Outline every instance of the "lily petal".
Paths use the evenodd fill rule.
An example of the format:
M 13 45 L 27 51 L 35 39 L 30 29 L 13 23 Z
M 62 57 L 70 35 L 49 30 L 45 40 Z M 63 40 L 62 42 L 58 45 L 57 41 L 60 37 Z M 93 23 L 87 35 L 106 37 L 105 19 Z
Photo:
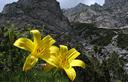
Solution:
M 79 59 L 75 60 L 72 60 L 70 64 L 72 66 L 76 66 L 84 68 L 86 67 L 86 64 L 81 60 L 77 60 Z
M 30 39 L 24 38 L 19 38 L 18 41 L 17 39 L 13 45 L 22 49 L 27 50 L 31 52 L 32 52 L 34 48 L 34 44 L 33 43 Z
M 76 72 L 75 72 L 74 68 L 70 67 L 71 68 L 66 68 L 64 69 L 70 80 L 73 81 L 74 80 L 76 76 Z
M 50 49 L 50 53 L 55 53 L 55 54 L 59 53 L 59 48 L 56 46 L 51 46 Z
M 46 73 L 47 72 L 54 68 L 55 67 L 47 63 L 46 66 L 45 65 L 43 69 Z
M 50 53 L 52 54 L 40 55 L 40 57 L 41 59 L 54 66 L 58 68 L 58 62 L 59 62 L 57 57 L 56 57 L 54 53 Z
M 26 60 L 23 67 L 23 71 L 27 71 L 31 69 L 33 67 L 34 67 L 38 60 L 39 59 L 31 55 L 29 55 L 26 59 Z
M 54 45 L 55 41 L 52 37 L 48 35 L 49 36 L 44 37 L 41 41 L 39 46 L 37 47 L 41 49 L 39 50 L 42 50 L 42 53 L 45 49 L 49 49 L 52 45 L 53 43 Z
M 55 43 L 55 40 L 49 35 L 45 36 L 42 40 L 41 43 L 45 44 L 45 42 L 48 46 L 49 43 L 50 46 Z
M 69 50 L 67 54 L 68 54 L 68 58 L 67 56 L 68 60 L 68 61 L 72 61 L 73 60 L 81 54 L 74 48 L 73 48 Z
M 67 54 L 65 54 L 69 51 L 68 50 L 67 46 L 63 45 L 60 45 L 60 51 L 61 55 L 65 57 Z
M 38 49 L 41 51 L 39 52 L 43 54 L 41 55 L 45 55 L 50 54 L 50 47 L 51 47 L 54 42 L 55 44 L 55 41 L 52 37 L 48 35 L 49 36 L 44 37 L 39 46 L 38 45 Z
M 29 31 L 33 34 L 34 42 L 35 44 L 39 44 L 41 40 L 41 33 L 37 30 L 33 30 Z

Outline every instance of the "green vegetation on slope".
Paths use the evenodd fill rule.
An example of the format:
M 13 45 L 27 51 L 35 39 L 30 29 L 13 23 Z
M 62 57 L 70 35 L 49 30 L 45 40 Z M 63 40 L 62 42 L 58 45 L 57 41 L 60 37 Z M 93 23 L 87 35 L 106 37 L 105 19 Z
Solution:
M 83 48 L 82 44 L 78 42 L 75 42 L 74 47 L 75 47 L 80 51 L 82 55 L 79 58 L 83 60 L 87 63 L 87 67 L 83 70 L 79 68 L 76 68 L 77 72 L 77 77 L 74 82 L 86 82 L 84 81 L 91 82 L 124 82 L 128 81 L 128 75 L 124 72 L 123 67 L 124 63 L 125 63 L 123 59 L 119 58 L 119 56 L 115 53 L 111 54 L 110 58 L 108 60 L 104 60 L 102 63 L 94 56 L 97 55 L 97 54 L 100 55 L 100 50 L 99 46 L 101 45 L 103 46 L 108 44 L 111 40 L 112 36 L 116 35 L 115 34 L 112 30 L 102 29 L 97 28 L 92 24 L 77 24 L 73 26 L 75 30 L 77 29 L 79 36 L 82 36 L 82 38 L 86 38 L 91 41 L 90 43 L 94 44 L 99 45 L 94 48 L 94 53 L 91 54 L 87 53 L 86 52 Z M 29 54 L 24 51 L 16 48 L 13 45 L 13 44 L 16 38 L 23 37 L 28 37 L 25 35 L 29 35 L 30 28 L 31 30 L 32 28 L 31 27 L 21 28 L 20 29 L 11 24 L 6 24 L 8 25 L 3 25 L 0 29 L 0 70 L 1 68 L 0 74 L 0 78 L 2 82 L 52 82 L 50 81 L 59 82 L 70 82 L 70 80 L 66 77 L 62 75 L 66 75 L 62 72 L 61 73 L 57 73 L 54 75 L 50 74 L 53 72 L 46 73 L 41 70 L 43 69 L 38 66 L 39 64 L 30 71 L 28 72 L 23 72 L 22 69 L 23 63 L 25 59 L 25 57 Z M 59 38 L 62 35 L 49 33 L 51 35 L 55 38 L 58 38 L 58 43 L 65 44 L 69 41 L 73 39 L 72 38 L 70 35 L 64 35 L 63 37 Z M 122 39 L 127 37 L 128 36 L 123 37 L 118 41 L 122 41 Z M 123 44 L 123 42 L 120 42 L 120 44 Z M 68 46 L 71 46 L 69 42 Z M 127 39 L 125 39 L 126 41 L 124 42 L 127 42 Z M 79 30 L 82 29 L 84 30 Z

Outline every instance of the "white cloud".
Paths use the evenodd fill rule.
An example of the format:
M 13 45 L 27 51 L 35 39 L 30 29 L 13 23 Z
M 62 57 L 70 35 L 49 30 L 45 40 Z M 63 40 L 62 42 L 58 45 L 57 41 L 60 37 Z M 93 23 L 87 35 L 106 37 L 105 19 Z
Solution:
M 101 5 L 103 5 L 104 4 L 104 0 L 83 0 L 83 4 L 84 3 L 88 5 L 92 5 L 91 4 L 97 3 Z
M 104 0 L 56 0 L 60 2 L 61 8 L 70 8 L 75 6 L 79 3 L 83 3 L 87 5 L 91 5 L 92 4 L 97 3 L 101 5 L 105 4 L 104 3 Z
M 61 3 L 60 4 L 61 8 L 68 8 L 76 6 L 78 3 L 82 3 L 84 1 L 82 0 L 56 0 Z

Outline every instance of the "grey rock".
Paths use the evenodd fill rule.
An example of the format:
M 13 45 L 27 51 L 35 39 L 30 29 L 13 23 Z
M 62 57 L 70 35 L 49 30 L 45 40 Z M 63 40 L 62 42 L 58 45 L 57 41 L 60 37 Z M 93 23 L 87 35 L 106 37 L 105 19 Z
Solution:
M 7 21 L 11 21 L 9 22 L 13 23 L 19 27 L 24 27 L 28 25 L 35 26 L 33 27 L 38 27 L 47 26 L 47 28 L 45 28 L 56 32 L 62 33 L 60 32 L 66 32 L 71 30 L 71 28 L 67 18 L 64 16 L 59 6 L 59 3 L 55 0 L 18 0 L 20 1 L 11 4 L 7 4 L 4 8 L 1 14 L 5 15 L 1 17 L 0 21 L 0 25 Z
M 97 27 L 102 28 L 115 29 L 123 27 L 128 25 L 128 0 L 105 0 L 105 4 L 102 6 L 101 6 L 96 3 L 93 5 L 89 6 L 82 4 L 77 4 L 79 5 L 75 7 L 70 9 L 65 10 L 64 13 L 65 16 L 68 17 L 69 21 L 72 22 L 90 23 L 92 23 L 96 25 Z

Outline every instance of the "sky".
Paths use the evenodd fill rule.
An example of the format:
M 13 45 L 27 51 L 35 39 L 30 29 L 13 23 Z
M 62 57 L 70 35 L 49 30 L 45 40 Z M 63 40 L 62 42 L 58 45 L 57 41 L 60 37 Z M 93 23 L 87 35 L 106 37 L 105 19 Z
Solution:
M 104 4 L 104 0 L 56 0 L 60 2 L 61 8 L 70 8 L 75 6 L 80 3 L 85 3 L 83 4 L 90 5 L 96 3 L 101 4 L 99 5 L 103 5 Z
M 89 5 L 96 3 L 101 4 L 99 5 L 103 5 L 104 4 L 104 0 L 56 0 L 60 2 L 60 3 L 61 8 L 70 8 L 75 6 L 80 3 L 83 3 Z M 0 10 L 1 12 L 3 8 L 6 4 L 18 1 L 19 0 L 0 0 Z

